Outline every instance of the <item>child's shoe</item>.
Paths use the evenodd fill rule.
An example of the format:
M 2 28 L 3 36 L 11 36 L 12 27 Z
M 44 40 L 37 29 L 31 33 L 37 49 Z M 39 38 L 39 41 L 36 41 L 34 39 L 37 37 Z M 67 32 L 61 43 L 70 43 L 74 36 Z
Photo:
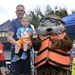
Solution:
M 19 60 L 21 58 L 17 55 L 14 55 L 14 56 L 11 61 L 11 62 L 15 62 Z
M 27 57 L 27 55 L 24 51 L 21 56 L 21 59 L 25 60 Z

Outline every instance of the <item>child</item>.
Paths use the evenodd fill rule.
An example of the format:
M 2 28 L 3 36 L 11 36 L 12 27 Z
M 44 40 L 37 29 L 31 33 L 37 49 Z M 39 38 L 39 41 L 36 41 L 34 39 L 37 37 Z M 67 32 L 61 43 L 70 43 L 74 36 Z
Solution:
M 16 34 L 18 39 L 20 39 L 16 42 L 15 47 L 15 54 L 11 61 L 14 62 L 15 62 L 20 59 L 20 56 L 19 58 L 18 54 L 21 48 L 23 48 L 23 52 L 21 56 L 21 60 L 22 58 L 24 61 L 27 57 L 27 53 L 26 53 L 28 49 L 32 46 L 31 37 L 32 33 L 32 29 L 30 28 L 28 28 L 28 26 L 30 23 L 29 24 L 29 19 L 26 17 L 25 16 L 22 20 L 22 23 L 23 27 L 19 28 Z
M 5 75 L 5 68 L 6 66 L 4 53 L 3 49 L 3 45 L 1 39 L 0 40 L 0 71 L 2 75 Z

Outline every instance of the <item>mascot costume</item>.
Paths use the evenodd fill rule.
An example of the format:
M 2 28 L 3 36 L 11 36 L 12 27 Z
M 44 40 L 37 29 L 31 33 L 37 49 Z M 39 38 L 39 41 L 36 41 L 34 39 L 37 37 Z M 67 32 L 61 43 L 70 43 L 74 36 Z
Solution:
M 37 75 L 67 75 L 67 71 L 69 71 L 70 63 L 70 52 L 69 52 L 72 47 L 72 42 L 68 36 L 67 37 L 66 31 L 65 33 L 66 28 L 65 24 L 60 17 L 52 15 L 53 16 L 47 16 L 41 19 L 39 25 L 37 29 L 38 31 L 37 37 L 35 36 L 33 36 L 32 41 L 34 49 L 34 50 L 38 50 L 37 56 L 35 58 L 35 63 L 34 61 L 35 69 L 37 69 Z

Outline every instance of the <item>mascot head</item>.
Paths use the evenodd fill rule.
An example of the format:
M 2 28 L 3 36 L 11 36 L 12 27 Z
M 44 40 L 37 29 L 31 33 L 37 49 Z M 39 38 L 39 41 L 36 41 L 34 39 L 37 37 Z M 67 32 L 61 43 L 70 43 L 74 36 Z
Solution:
M 54 36 L 54 35 L 58 35 L 58 36 L 60 35 L 61 37 L 64 31 L 65 32 L 66 29 L 65 23 L 62 21 L 62 19 L 59 17 L 54 15 L 47 16 L 41 19 L 39 25 L 37 29 L 38 30 L 38 36 L 37 37 L 35 37 L 32 39 L 33 45 L 35 50 L 39 50 L 40 47 L 42 42 L 42 39 L 39 38 L 39 36 L 42 36 L 43 37 L 43 36 L 48 36 L 49 35 L 49 36 L 52 36 L 53 35 Z M 53 43 L 51 48 L 55 49 L 55 48 L 59 48 L 63 50 L 66 51 L 66 49 L 65 48 L 67 48 L 67 51 L 71 49 L 71 42 L 70 43 L 68 43 L 69 44 L 69 49 L 68 46 L 66 46 L 68 44 L 64 43 L 66 40 L 65 39 L 67 39 L 66 34 L 65 37 L 63 38 L 63 40 L 57 38 L 55 39 L 53 38 L 51 40 L 55 43 Z M 61 44 L 64 43 L 63 46 Z M 65 45 L 66 47 L 64 47 Z M 66 44 L 64 45 L 64 44 Z M 37 48 L 38 48 L 38 49 Z
M 50 15 L 48 16 L 47 16 L 41 19 L 40 22 L 39 26 L 38 27 L 38 32 L 40 35 L 44 35 L 45 36 L 46 35 L 59 34 L 59 35 L 65 31 L 66 29 L 65 23 L 64 23 L 60 17 L 54 15 Z

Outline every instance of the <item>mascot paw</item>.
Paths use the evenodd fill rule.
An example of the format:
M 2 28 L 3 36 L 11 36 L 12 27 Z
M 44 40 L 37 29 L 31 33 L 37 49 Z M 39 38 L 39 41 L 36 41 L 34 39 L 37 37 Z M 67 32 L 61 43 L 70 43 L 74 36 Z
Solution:
M 41 46 L 41 38 L 40 40 L 39 36 L 35 37 L 33 37 L 31 38 L 32 42 L 32 43 L 34 50 L 39 50 Z
M 61 41 L 63 40 L 59 39 L 52 39 L 53 44 L 52 44 L 51 48 L 54 49 L 60 48 L 61 44 Z
M 53 43 L 51 47 L 53 49 L 61 49 L 65 52 L 69 51 L 71 49 L 71 45 L 69 45 L 68 41 L 63 39 L 52 39 Z

